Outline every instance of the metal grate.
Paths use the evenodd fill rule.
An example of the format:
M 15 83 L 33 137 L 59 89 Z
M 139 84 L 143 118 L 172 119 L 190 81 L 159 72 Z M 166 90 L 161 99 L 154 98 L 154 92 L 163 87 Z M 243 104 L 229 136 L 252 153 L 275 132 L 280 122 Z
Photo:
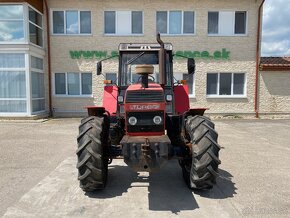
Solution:
M 162 91 L 128 91 L 127 94 L 126 99 L 126 103 L 133 103 L 150 102 L 164 102 L 164 95 Z

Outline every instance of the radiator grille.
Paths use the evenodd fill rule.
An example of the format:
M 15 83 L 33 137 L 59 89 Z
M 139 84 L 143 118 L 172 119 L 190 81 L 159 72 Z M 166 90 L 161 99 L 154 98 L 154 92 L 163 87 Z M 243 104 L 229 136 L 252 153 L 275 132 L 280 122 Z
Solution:
M 126 103 L 133 103 L 150 102 L 164 102 L 164 95 L 162 91 L 128 91 L 127 94 L 126 99 Z

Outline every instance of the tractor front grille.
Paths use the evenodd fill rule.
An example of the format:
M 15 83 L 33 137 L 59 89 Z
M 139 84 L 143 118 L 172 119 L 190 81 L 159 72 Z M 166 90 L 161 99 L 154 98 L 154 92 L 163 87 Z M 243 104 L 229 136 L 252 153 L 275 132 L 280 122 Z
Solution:
M 128 91 L 126 97 L 126 103 L 140 103 L 145 102 L 143 103 L 152 102 L 164 102 L 164 93 L 161 91 Z

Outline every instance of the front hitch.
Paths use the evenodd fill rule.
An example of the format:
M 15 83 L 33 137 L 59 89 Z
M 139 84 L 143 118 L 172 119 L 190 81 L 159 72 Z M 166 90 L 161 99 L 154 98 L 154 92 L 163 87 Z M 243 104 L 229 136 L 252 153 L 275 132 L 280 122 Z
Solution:
M 171 149 L 171 143 L 167 135 L 161 136 L 124 136 L 121 142 L 123 149 L 123 154 L 125 163 L 129 166 L 135 171 L 138 172 L 142 171 L 149 172 L 153 172 L 157 171 L 164 165 L 165 165 L 169 157 L 169 152 Z

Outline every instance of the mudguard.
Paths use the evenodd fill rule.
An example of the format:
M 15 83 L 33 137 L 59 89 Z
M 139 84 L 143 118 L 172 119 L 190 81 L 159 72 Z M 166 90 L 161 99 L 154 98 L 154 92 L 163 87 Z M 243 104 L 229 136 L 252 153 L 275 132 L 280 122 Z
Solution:
M 186 85 L 176 85 L 178 86 L 174 86 L 174 92 L 175 106 L 175 110 L 177 114 L 182 114 L 187 111 L 189 110 L 190 106 L 189 101 L 188 90 L 188 86 Z
M 111 116 L 115 115 L 117 110 L 117 101 L 118 91 L 118 87 L 114 86 L 106 86 L 104 87 L 103 102 L 103 106 L 105 109 L 105 110 L 109 112 Z

